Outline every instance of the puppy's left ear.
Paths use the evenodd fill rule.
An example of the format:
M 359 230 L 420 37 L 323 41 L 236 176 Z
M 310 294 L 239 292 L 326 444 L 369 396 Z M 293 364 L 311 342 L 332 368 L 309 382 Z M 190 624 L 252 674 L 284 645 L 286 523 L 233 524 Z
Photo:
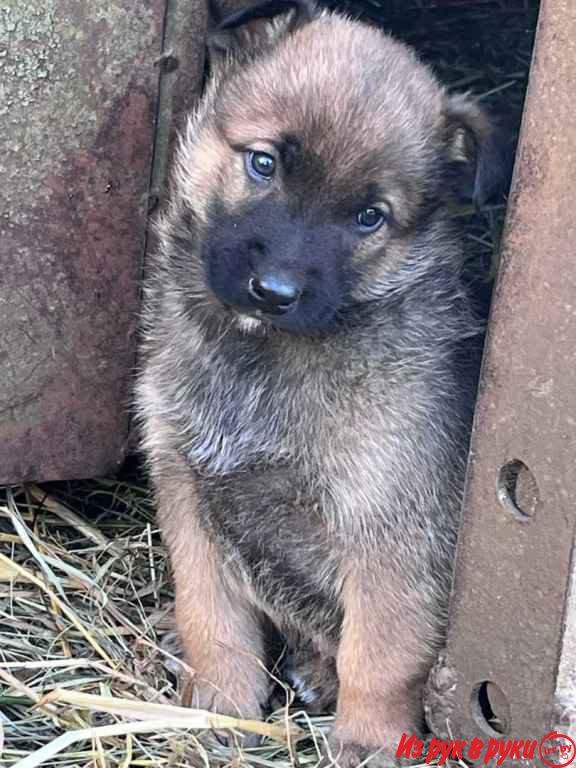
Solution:
M 499 198 L 508 191 L 512 174 L 515 150 L 514 134 L 495 115 L 491 115 L 478 105 L 474 99 L 467 95 L 446 96 L 445 115 L 445 124 L 448 168 L 454 181 L 455 193 L 462 198 L 470 200 L 477 206 L 481 206 L 491 200 Z
M 270 46 L 277 42 L 283 37 L 314 18 L 319 12 L 312 0 L 261 0 L 261 2 L 249 5 L 222 17 L 215 7 L 215 0 L 212 0 L 212 17 L 215 22 L 208 41 L 210 53 L 213 59 L 223 56 L 249 54 Z

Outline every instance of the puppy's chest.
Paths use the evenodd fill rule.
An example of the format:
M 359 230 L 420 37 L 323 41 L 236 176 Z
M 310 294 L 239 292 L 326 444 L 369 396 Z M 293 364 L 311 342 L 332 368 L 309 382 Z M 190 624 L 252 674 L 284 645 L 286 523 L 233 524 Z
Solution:
M 328 635 L 338 632 L 340 618 L 336 590 L 338 563 L 338 547 L 330 540 L 319 500 L 314 490 L 292 466 L 256 466 L 225 476 L 196 479 L 200 498 L 199 511 L 204 526 L 218 543 L 228 564 L 238 570 L 242 578 L 247 581 L 265 610 L 269 610 L 278 620 L 307 627 Z
M 263 368 L 245 373 L 218 366 L 197 372 L 191 394 L 179 407 L 180 419 L 179 432 L 183 440 L 183 448 L 191 465 L 200 468 L 209 474 L 223 475 L 260 462 L 273 463 L 295 461 L 309 463 L 323 434 L 329 430 L 334 421 L 335 413 L 329 409 L 315 390 L 310 391 L 304 386 L 291 386 Z

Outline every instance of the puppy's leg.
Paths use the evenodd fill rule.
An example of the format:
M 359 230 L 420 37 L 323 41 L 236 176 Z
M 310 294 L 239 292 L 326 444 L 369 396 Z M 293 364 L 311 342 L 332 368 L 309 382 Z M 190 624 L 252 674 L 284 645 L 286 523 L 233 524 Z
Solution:
M 385 567 L 369 571 L 356 563 L 349 567 L 343 587 L 344 620 L 337 660 L 339 687 L 336 722 L 330 739 L 331 755 L 341 768 L 354 768 L 371 754 L 381 750 L 379 757 L 368 763 L 369 767 L 394 765 L 394 756 L 402 733 L 419 734 L 423 724 L 422 689 L 435 656 L 435 644 L 430 638 L 430 627 L 427 622 L 425 608 L 410 600 L 409 591 L 398 574 L 390 574 Z
M 232 574 L 221 561 L 218 551 L 200 527 L 196 513 L 197 500 L 192 479 L 181 459 L 176 456 L 173 463 L 153 473 L 163 537 L 169 548 L 176 589 L 176 620 L 185 659 L 195 673 L 185 693 L 186 704 L 240 717 L 259 717 L 268 695 L 268 679 L 262 662 L 264 655 L 262 631 L 259 616 Z

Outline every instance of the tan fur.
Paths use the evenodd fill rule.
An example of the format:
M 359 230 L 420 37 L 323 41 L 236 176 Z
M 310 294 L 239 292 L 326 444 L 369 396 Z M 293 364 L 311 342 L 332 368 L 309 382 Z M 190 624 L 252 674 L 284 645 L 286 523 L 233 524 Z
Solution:
M 225 169 L 225 161 L 229 155 L 229 148 L 216 131 L 209 127 L 204 130 L 202 140 L 202 152 L 198 154 L 193 164 L 184 162 L 180 162 L 177 167 L 177 185 L 184 193 L 183 199 L 192 205 L 204 224 L 207 223 L 209 205 L 213 194 L 214 184 L 221 181 L 221 176 L 217 169 Z
M 184 691 L 183 701 L 186 705 L 247 718 L 258 718 L 269 694 L 269 679 L 261 662 L 263 655 L 262 633 L 257 610 L 246 598 L 236 579 L 224 569 L 213 545 L 197 523 L 194 513 L 197 502 L 193 484 L 188 479 L 184 461 L 176 455 L 159 464 L 154 469 L 153 478 L 165 543 L 169 548 L 176 591 L 176 619 L 185 660 L 194 672 Z
M 384 565 L 356 560 L 347 564 L 347 573 L 342 596 L 345 608 L 342 635 L 337 658 L 339 693 L 336 724 L 333 733 L 333 745 L 337 750 L 341 743 L 351 743 L 375 751 L 381 748 L 393 751 L 397 744 L 399 733 L 410 731 L 421 717 L 420 691 L 434 656 L 424 654 L 418 634 L 422 631 L 420 618 L 410 612 L 410 587 L 403 583 L 402 576 Z

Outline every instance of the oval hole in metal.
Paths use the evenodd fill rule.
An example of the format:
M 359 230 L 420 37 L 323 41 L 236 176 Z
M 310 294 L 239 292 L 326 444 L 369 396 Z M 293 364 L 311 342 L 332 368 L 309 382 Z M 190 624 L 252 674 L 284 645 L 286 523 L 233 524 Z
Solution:
M 484 681 L 473 689 L 471 700 L 471 711 L 473 719 L 486 734 L 496 737 L 506 735 L 510 730 L 510 721 L 511 717 L 510 706 L 506 697 L 502 690 L 493 681 Z
M 539 490 L 534 476 L 528 467 L 520 460 L 514 459 L 501 467 L 498 478 L 497 487 L 497 494 L 500 504 L 522 522 L 526 522 L 533 516 L 540 501 Z

